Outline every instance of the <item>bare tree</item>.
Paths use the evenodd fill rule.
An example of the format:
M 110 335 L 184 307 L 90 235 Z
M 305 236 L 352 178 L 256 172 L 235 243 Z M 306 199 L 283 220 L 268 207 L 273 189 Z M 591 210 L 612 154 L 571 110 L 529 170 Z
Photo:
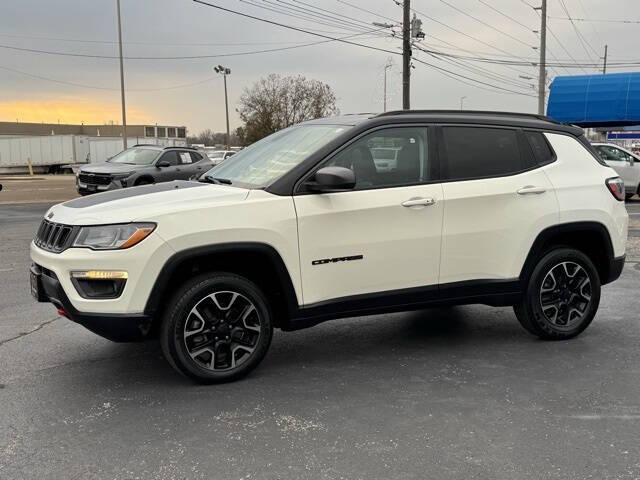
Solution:
M 215 132 L 210 129 L 205 129 L 197 135 L 188 137 L 186 141 L 190 144 L 203 144 L 207 146 L 221 145 L 226 143 L 226 133 L 222 132 Z M 237 137 L 233 132 L 230 139 L 230 145 L 236 145 L 239 141 Z
M 339 112 L 336 106 L 336 98 L 330 86 L 317 80 L 308 79 L 303 76 L 289 76 L 283 77 L 276 74 L 271 74 L 260 79 L 249 89 L 245 89 L 240 99 L 240 103 L 237 110 L 244 125 L 236 131 L 242 144 L 249 144 L 281 129 L 303 121 L 329 116 Z

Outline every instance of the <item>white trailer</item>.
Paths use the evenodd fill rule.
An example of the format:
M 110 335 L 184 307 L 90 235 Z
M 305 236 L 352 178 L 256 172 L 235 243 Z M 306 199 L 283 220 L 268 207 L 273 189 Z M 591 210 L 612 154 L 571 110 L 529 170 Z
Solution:
M 75 135 L 51 135 L 49 136 L 28 136 L 0 137 L 0 173 L 21 173 L 28 172 L 30 163 L 35 173 L 44 173 L 57 170 L 63 167 L 73 167 L 78 164 L 103 162 L 123 150 L 122 137 L 103 137 Z M 128 141 L 128 147 L 137 144 L 152 144 L 166 146 L 185 146 L 187 141 L 180 139 L 173 139 L 130 137 Z

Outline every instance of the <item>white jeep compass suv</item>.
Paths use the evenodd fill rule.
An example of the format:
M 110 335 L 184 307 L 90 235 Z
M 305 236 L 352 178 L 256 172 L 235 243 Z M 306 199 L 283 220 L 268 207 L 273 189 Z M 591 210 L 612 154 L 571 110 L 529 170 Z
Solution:
M 487 112 L 405 111 L 373 115 L 358 115 L 314 120 L 282 130 L 237 153 L 233 161 L 214 167 L 201 182 L 178 181 L 107 192 L 58 204 L 47 212 L 31 246 L 31 286 L 37 300 L 53 303 L 62 315 L 107 338 L 120 342 L 159 336 L 166 359 L 178 371 L 198 381 L 211 383 L 235 379 L 251 371 L 267 353 L 273 329 L 296 330 L 335 318 L 446 305 L 478 303 L 512 307 L 525 330 L 544 339 L 566 339 L 578 335 L 590 324 L 598 308 L 602 285 L 618 279 L 624 264 L 628 220 L 622 180 L 594 152 L 579 129 L 533 115 Z M 397 150 L 395 164 L 378 169 L 372 152 L 382 148 Z

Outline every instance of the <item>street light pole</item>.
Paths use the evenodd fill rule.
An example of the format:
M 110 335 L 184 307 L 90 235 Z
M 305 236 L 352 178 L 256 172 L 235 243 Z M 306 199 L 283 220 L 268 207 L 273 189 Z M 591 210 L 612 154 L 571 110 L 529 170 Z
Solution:
M 120 0 L 116 0 L 117 11 L 118 31 L 119 53 L 120 76 L 121 92 L 122 123 L 122 128 L 123 146 L 126 151 L 127 148 L 127 136 L 126 119 L 125 96 L 123 61 L 122 36 L 121 25 Z
M 464 100 L 468 97 L 467 96 L 464 96 L 460 97 L 460 110 L 463 110 L 463 104 Z
M 227 85 L 226 77 L 231 73 L 231 69 L 221 66 L 223 65 L 219 65 L 214 68 L 214 72 L 223 74 L 224 86 L 225 101 L 226 121 L 226 146 L 227 150 L 229 149 L 230 139 L 229 116 L 228 104 Z
M 383 111 L 386 112 L 387 108 L 387 70 L 393 66 L 390 59 L 384 67 L 384 90 L 383 107 Z

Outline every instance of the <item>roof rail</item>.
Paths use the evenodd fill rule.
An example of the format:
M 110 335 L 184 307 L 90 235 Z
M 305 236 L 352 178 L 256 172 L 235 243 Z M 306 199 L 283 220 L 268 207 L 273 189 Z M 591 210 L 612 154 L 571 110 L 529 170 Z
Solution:
M 469 110 L 397 110 L 395 111 L 390 111 L 377 115 L 380 116 L 402 115 L 421 114 L 432 114 L 473 115 L 490 115 L 495 116 L 518 117 L 532 118 L 553 123 L 558 123 L 557 121 L 550 117 L 543 115 L 536 114 L 515 112 L 493 111 Z
M 180 146 L 167 146 L 163 147 L 164 150 L 171 149 L 184 149 L 197 151 L 198 149 L 194 147 Z

